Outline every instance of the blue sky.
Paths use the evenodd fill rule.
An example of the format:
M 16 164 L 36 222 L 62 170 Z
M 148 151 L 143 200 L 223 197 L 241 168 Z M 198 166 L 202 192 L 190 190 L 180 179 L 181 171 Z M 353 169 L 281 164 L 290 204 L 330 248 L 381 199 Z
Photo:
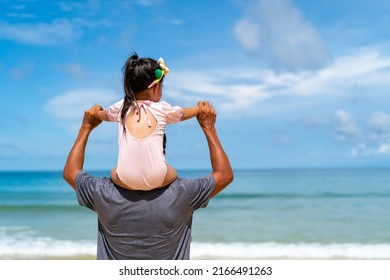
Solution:
M 121 69 L 127 57 L 135 50 L 141 57 L 164 58 L 171 72 L 164 82 L 163 99 L 173 105 L 192 106 L 199 100 L 209 100 L 217 110 L 217 130 L 234 168 L 335 167 L 390 166 L 390 34 L 389 1 L 381 0 L 330 1 L 324 0 L 183 1 L 165 0 L 102 1 L 14 1 L 0 0 L 0 98 L 2 110 L 0 121 L 0 170 L 61 170 L 77 133 L 84 110 L 97 102 L 105 107 L 122 98 Z M 210 168 L 207 144 L 195 119 L 167 127 L 168 142 L 167 159 L 176 169 L 197 168 Z M 115 165 L 117 156 L 117 129 L 114 123 L 105 123 L 93 132 L 87 150 L 86 169 L 108 169 Z

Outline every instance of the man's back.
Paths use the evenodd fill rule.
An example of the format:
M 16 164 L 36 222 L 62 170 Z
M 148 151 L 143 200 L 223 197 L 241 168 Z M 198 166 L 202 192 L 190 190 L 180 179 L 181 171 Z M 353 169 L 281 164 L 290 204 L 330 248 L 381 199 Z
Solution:
M 89 208 L 96 212 L 99 218 L 97 259 L 189 259 L 191 235 L 192 217 L 194 210 L 207 206 L 215 185 L 214 178 L 210 175 L 201 179 L 177 179 L 168 187 L 156 189 L 149 191 L 130 191 L 114 185 L 109 178 L 96 178 L 81 171 L 77 176 L 76 181 L 78 199 L 80 204 Z

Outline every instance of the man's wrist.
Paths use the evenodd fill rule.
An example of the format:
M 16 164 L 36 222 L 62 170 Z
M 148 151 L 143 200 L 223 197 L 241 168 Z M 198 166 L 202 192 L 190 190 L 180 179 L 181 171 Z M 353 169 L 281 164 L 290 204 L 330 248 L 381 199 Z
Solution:
M 89 134 L 93 129 L 93 127 L 89 125 L 83 124 L 82 125 L 79 130 L 80 133 L 87 133 Z
M 203 130 L 205 134 L 210 136 L 212 135 L 216 135 L 217 132 L 215 127 L 214 126 L 212 127 L 204 127 Z

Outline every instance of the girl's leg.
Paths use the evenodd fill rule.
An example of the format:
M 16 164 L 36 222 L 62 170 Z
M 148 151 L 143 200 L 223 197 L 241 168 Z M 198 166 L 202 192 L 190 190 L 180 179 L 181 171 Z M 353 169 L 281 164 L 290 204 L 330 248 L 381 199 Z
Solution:
M 167 173 L 164 180 L 162 184 L 162 187 L 166 186 L 173 182 L 178 176 L 177 172 L 176 171 L 173 167 L 168 164 L 167 165 Z
M 112 170 L 110 176 L 113 183 L 121 187 L 126 189 L 130 189 L 131 191 L 131 188 L 127 186 L 124 182 L 122 182 L 117 174 L 116 170 L 118 169 L 115 166 Z

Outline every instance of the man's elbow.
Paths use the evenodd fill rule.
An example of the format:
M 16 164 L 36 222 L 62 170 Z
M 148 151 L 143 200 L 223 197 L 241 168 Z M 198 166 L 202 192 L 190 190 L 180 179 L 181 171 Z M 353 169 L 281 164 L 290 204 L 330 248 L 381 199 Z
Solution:
M 69 183 L 70 177 L 70 176 L 67 170 L 65 169 L 64 168 L 62 175 L 63 179 L 67 182 Z
M 229 184 L 233 182 L 234 178 L 233 172 L 231 171 L 226 171 L 228 172 L 213 173 L 213 174 L 215 181 L 215 188 L 213 193 L 211 197 L 213 197 L 216 195 L 228 186 Z
M 71 173 L 73 172 L 71 172 L 65 168 L 63 171 L 63 178 L 74 190 L 75 188 L 75 176 Z
M 234 178 L 234 175 L 232 169 L 229 173 L 228 171 L 226 175 L 225 182 L 226 186 L 233 182 Z
M 220 177 L 219 179 L 219 183 L 222 189 L 226 187 L 233 182 L 234 178 L 234 175 L 232 171 L 230 170 L 231 171 L 222 172 Z
M 234 175 L 232 171 L 231 174 L 229 178 L 229 184 L 233 182 L 234 180 Z

